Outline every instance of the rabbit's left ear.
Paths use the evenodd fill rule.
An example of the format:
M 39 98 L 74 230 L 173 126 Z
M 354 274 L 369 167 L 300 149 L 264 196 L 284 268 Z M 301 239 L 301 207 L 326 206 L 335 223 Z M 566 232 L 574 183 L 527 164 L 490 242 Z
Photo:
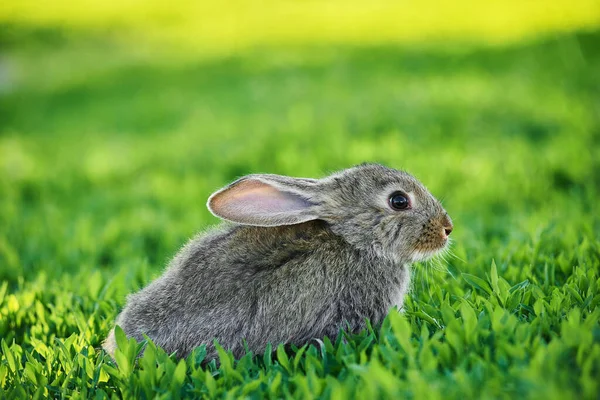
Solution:
M 297 224 L 311 220 L 318 219 L 317 208 L 314 199 L 316 180 L 300 178 L 292 178 L 283 176 L 263 174 L 264 175 L 251 175 L 242 178 L 222 189 L 212 194 L 208 200 L 207 207 L 217 217 L 240 224 L 266 227 Z

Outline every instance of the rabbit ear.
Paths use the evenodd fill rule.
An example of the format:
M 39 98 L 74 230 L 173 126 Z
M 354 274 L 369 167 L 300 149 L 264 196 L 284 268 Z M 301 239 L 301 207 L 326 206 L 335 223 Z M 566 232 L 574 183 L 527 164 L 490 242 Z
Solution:
M 315 191 L 313 189 L 317 181 L 312 179 L 296 178 L 291 178 L 283 176 L 264 174 L 266 175 L 252 175 L 242 178 L 226 187 L 212 194 L 208 200 L 207 207 L 217 217 L 237 223 L 246 225 L 263 226 L 267 227 L 274 226 L 297 224 L 318 218 L 316 211 L 316 206 L 311 200 Z

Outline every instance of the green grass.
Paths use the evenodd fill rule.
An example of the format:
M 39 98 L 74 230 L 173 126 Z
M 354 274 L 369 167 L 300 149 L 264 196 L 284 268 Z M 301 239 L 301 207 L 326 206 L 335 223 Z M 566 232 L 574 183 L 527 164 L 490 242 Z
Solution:
M 569 35 L 504 48 L 324 47 L 255 49 L 236 56 L 211 60 L 124 48 L 105 39 L 75 38 L 61 31 L 36 33 L 4 26 L 2 40 L 6 51 L 0 62 L 0 315 L 0 397 L 197 397 L 398 398 L 597 398 L 600 389 L 600 75 L 600 33 Z M 136 345 L 121 338 L 117 365 L 98 349 L 127 295 L 151 281 L 192 234 L 217 222 L 204 207 L 210 192 L 245 173 L 266 172 L 315 177 L 365 161 L 377 161 L 413 172 L 440 198 L 455 222 L 453 254 L 441 268 L 417 264 L 404 315 L 392 311 L 384 323 L 356 336 L 340 336 L 287 354 L 274 342 L 274 355 L 249 355 L 235 361 L 223 350 L 219 365 L 201 366 L 202 348 L 181 362 L 151 346 L 135 366 Z

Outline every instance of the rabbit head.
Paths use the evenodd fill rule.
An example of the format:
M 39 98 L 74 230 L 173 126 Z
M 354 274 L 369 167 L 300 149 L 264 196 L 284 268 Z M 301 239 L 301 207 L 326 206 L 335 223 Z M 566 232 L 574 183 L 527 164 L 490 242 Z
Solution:
M 418 180 L 406 172 L 388 168 L 378 164 L 364 164 L 339 172 L 322 179 L 293 178 L 277 175 L 265 174 L 247 175 L 213 194 L 206 205 L 215 216 L 240 224 L 268 227 L 297 224 L 318 219 L 326 222 L 331 230 L 360 251 L 367 251 L 378 257 L 383 257 L 397 263 L 404 263 L 426 259 L 446 247 L 453 225 L 448 215 L 441 205 Z

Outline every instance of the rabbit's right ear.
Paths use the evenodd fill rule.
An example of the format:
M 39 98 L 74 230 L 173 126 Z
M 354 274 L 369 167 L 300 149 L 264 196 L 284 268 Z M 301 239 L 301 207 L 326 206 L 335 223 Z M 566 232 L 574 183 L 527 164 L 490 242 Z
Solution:
M 316 180 L 264 174 L 265 175 L 251 175 L 240 179 L 226 187 L 212 194 L 208 200 L 207 207 L 217 217 L 240 224 L 266 227 L 297 224 L 311 220 L 318 219 L 316 203 L 312 202 Z

